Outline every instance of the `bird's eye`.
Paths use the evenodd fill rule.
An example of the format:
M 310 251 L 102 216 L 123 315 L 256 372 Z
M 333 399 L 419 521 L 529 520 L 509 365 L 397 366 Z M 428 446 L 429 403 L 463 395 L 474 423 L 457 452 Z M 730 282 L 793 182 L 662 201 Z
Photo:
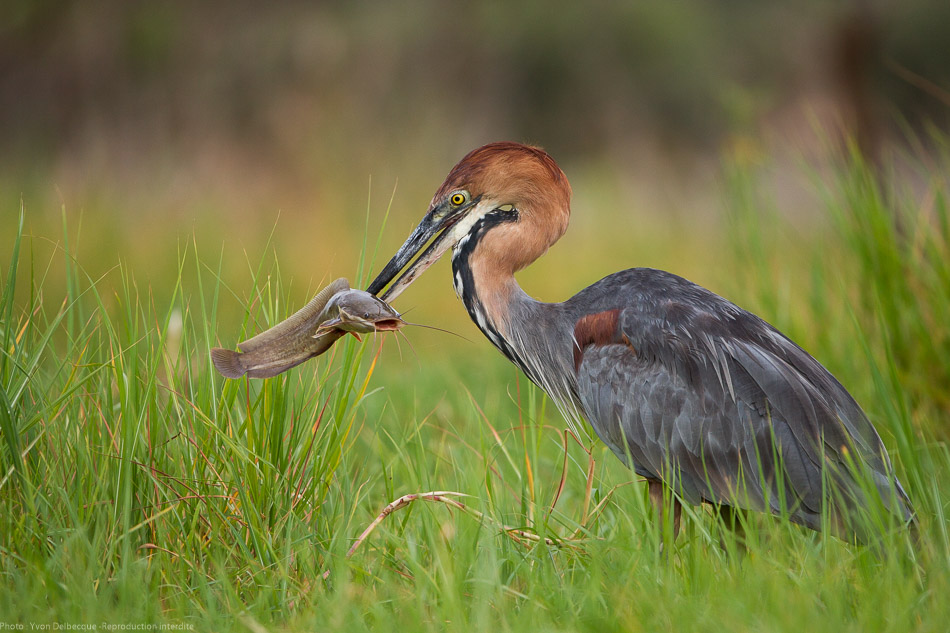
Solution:
M 450 198 L 451 203 L 456 206 L 460 206 L 465 202 L 466 198 L 465 194 L 461 192 L 455 192 Z

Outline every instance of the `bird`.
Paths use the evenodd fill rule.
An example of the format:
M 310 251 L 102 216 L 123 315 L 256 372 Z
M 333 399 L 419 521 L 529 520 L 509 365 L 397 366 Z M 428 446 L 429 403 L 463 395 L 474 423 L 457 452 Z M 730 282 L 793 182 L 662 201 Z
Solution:
M 905 526 L 915 520 L 910 498 L 898 480 L 882 440 L 863 410 L 840 382 L 811 355 L 763 319 L 703 287 L 674 274 L 650 268 L 631 268 L 607 276 L 562 302 L 548 303 L 531 298 L 520 286 L 514 275 L 541 257 L 567 230 L 571 212 L 572 187 L 556 161 L 540 147 L 505 141 L 487 144 L 468 153 L 452 168 L 431 201 L 422 220 L 366 289 L 390 302 L 450 249 L 454 288 L 475 324 L 494 346 L 546 392 L 572 427 L 585 419 L 610 450 L 647 483 L 648 496 L 660 517 L 671 521 L 674 540 L 679 530 L 682 505 L 710 504 L 741 536 L 738 511 L 755 511 L 784 516 L 797 524 L 859 543 L 873 539 L 866 513 L 876 506 Z

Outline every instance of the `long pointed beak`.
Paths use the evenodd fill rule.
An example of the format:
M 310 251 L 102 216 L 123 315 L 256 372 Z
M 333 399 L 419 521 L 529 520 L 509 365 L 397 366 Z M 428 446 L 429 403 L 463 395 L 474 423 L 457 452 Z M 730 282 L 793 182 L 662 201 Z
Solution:
M 450 230 L 476 201 L 445 214 L 440 206 L 430 210 L 383 269 L 369 285 L 367 291 L 377 296 L 384 301 L 389 302 L 393 300 L 448 249 L 452 246 L 455 239 L 455 232 Z M 412 260 L 425 246 L 433 236 L 437 236 L 418 258 Z M 379 294 L 401 271 L 402 275 L 382 294 Z

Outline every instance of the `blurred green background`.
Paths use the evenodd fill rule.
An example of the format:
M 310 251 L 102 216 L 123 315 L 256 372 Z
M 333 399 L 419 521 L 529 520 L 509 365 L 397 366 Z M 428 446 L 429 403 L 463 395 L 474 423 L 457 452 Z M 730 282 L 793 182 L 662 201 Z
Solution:
M 303 283 L 352 272 L 369 198 L 373 232 L 398 181 L 383 249 L 388 253 L 404 236 L 451 165 L 470 149 L 490 140 L 509 139 L 541 144 L 562 164 L 575 186 L 575 231 L 590 231 L 565 249 L 615 248 L 628 254 L 614 266 L 651 263 L 651 243 L 639 228 L 658 222 L 717 224 L 719 167 L 723 156 L 770 161 L 784 211 L 807 214 L 812 202 L 781 162 L 825 152 L 828 140 L 854 133 L 873 156 L 906 143 L 908 130 L 948 123 L 950 91 L 950 4 L 937 0 L 768 3 L 754 2 L 591 3 L 505 2 L 169 2 L 9 0 L 0 7 L 0 197 L 6 234 L 22 197 L 32 227 L 58 216 L 63 204 L 74 230 L 83 216 L 85 248 L 114 251 L 157 275 L 174 265 L 170 236 L 192 234 L 217 252 L 222 240 L 234 260 L 274 228 L 283 263 Z M 573 286 L 557 283 L 558 294 Z

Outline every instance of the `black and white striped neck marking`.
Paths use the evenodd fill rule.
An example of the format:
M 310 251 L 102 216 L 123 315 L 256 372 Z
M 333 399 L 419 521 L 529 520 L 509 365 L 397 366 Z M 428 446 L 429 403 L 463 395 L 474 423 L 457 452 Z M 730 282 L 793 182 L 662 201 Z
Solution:
M 497 210 L 488 213 L 475 222 L 468 234 L 462 237 L 455 246 L 452 257 L 453 283 L 456 293 L 463 302 L 472 319 L 483 333 L 507 358 L 515 364 L 536 384 L 540 384 L 528 366 L 519 355 L 516 350 L 504 337 L 488 318 L 478 296 L 475 282 L 470 264 L 470 258 L 481 238 L 495 226 L 518 220 L 517 210 L 512 209 L 507 211 Z

